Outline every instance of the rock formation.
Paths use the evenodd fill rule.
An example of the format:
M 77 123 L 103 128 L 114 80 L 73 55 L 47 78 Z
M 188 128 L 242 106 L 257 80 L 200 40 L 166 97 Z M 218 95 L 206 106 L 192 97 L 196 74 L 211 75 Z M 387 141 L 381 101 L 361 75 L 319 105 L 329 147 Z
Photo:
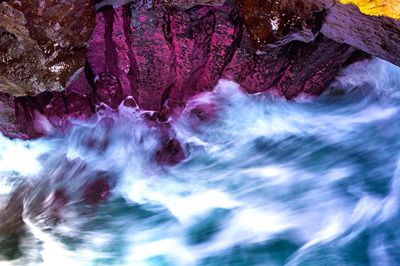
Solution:
M 44 25 L 43 14 L 34 9 L 18 7 L 14 1 L 3 2 L 0 6 L 13 10 L 19 14 L 5 16 L 10 21 L 19 18 L 20 22 L 3 25 L 16 25 L 15 29 L 8 26 L 3 28 L 20 36 L 15 42 L 23 48 L 18 54 L 21 62 L 29 59 L 25 46 L 32 42 L 33 47 L 69 47 L 68 49 L 54 50 L 49 53 L 57 64 L 68 64 L 71 71 L 57 73 L 56 77 L 49 75 L 33 80 L 52 82 L 61 85 L 54 89 L 51 84 L 37 90 L 40 94 L 13 98 L 5 94 L 0 96 L 4 118 L 1 122 L 1 129 L 10 136 L 35 137 L 55 132 L 66 127 L 70 119 L 88 119 L 104 104 L 113 109 L 117 108 L 126 97 L 130 96 L 131 105 L 155 112 L 150 119 L 158 123 L 164 123 L 169 116 L 178 116 L 188 100 L 198 93 L 211 90 L 220 78 L 235 80 L 249 93 L 268 91 L 292 99 L 301 95 L 319 95 L 342 67 L 365 55 L 356 48 L 400 65 L 400 54 L 395 52 L 400 49 L 400 22 L 390 17 L 373 17 L 362 14 L 356 6 L 325 0 L 287 0 L 281 1 L 241 0 L 236 2 L 219 0 L 121 1 L 96 1 L 96 22 L 93 34 L 89 42 L 86 57 L 76 51 L 84 51 L 84 41 L 88 38 L 91 28 L 89 2 L 59 1 L 49 1 L 65 8 L 66 14 L 75 7 L 81 6 L 83 10 L 72 15 L 87 18 L 86 23 L 76 23 L 65 17 L 65 23 L 59 24 L 63 31 L 58 26 L 56 17 L 50 20 L 51 30 L 40 32 L 23 21 L 30 19 L 38 25 Z M 19 92 L 2 89 L 15 95 L 30 94 L 33 90 L 23 89 L 36 84 L 24 79 L 10 78 L 18 67 L 8 61 L 9 75 L 1 79 Z M 65 90 L 61 90 L 69 74 L 85 62 L 84 70 L 75 74 Z M 32 68 L 38 67 L 45 72 L 52 69 L 52 64 L 45 67 L 34 63 Z M 30 4 L 44 3 L 49 8 L 53 5 L 44 1 L 32 0 Z M 60 51 L 71 51 L 72 60 Z M 23 63 L 29 69 L 28 63 Z
M 357 6 L 360 10 L 362 13 L 373 16 L 380 16 L 387 17 L 395 19 L 400 19 L 400 1 L 398 0 L 389 0 L 391 1 L 383 0 L 372 0 L 374 1 L 368 0 L 341 0 L 339 1 L 343 4 L 353 4 Z
M 84 65 L 86 52 L 86 44 L 95 26 L 93 0 L 50 1 L 38 0 L 27 0 L 21 1 L 11 0 L 9 1 L 0 1 L 0 91 L 16 96 L 35 95 L 44 91 L 62 91 L 74 72 Z
M 379 16 L 370 16 L 361 14 L 357 6 L 351 5 L 344 5 L 337 2 L 334 6 L 325 4 L 325 8 L 328 8 L 324 23 L 321 29 L 321 33 L 335 41 L 339 42 L 343 42 L 362 50 L 371 55 L 379 57 L 400 66 L 400 52 L 400 20 L 388 17 Z

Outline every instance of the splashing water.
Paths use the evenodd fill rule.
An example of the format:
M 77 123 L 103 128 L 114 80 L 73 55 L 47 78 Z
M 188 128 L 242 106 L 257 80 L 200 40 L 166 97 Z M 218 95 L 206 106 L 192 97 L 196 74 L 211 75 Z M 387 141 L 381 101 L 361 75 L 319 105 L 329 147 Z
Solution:
M 98 116 L 114 118 L 114 126 L 105 126 L 95 122 L 77 123 L 66 135 L 30 141 L 0 139 L 0 200 L 2 209 L 0 225 L 0 265 L 263 265 L 400 265 L 399 165 L 400 131 L 400 69 L 386 62 L 375 60 L 355 64 L 345 70 L 322 96 L 314 100 L 287 101 L 264 95 L 245 95 L 234 82 L 221 81 L 213 92 L 199 96 L 191 102 L 178 120 L 172 122 L 172 128 L 185 149 L 186 159 L 174 167 L 160 167 L 152 160 L 159 143 L 157 129 L 146 126 L 137 110 L 120 106 L 118 113 L 104 112 Z M 212 106 L 211 119 L 199 124 L 193 123 L 190 108 L 197 105 Z M 100 187 L 100 196 L 92 201 L 94 196 L 83 187 Z

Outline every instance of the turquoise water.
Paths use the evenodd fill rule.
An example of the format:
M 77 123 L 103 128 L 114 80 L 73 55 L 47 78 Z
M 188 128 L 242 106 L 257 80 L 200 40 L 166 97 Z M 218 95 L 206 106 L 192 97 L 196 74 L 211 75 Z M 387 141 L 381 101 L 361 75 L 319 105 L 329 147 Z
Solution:
M 400 143 L 400 70 L 384 61 L 374 60 L 356 64 L 345 70 L 322 96 L 316 99 L 300 99 L 290 102 L 267 95 L 245 95 L 234 82 L 221 81 L 213 92 L 204 94 L 192 101 L 179 120 L 171 124 L 183 146 L 187 159 L 173 167 L 158 167 L 151 158 L 158 146 L 158 131 L 144 126 L 137 110 L 121 107 L 117 115 L 108 110 L 98 116 L 114 118 L 115 124 L 110 131 L 96 123 L 78 124 L 65 135 L 28 142 L 0 138 L 0 200 L 3 206 L 2 218 L 11 217 L 3 208 L 13 195 L 23 195 L 11 199 L 14 205 L 22 205 L 22 227 L 14 232 L 0 232 L 0 265 L 202 265 L 400 265 L 399 161 Z M 112 186 L 109 199 L 94 207 L 84 203 L 80 198 L 82 186 L 104 175 Z M 189 108 L 199 104 L 217 105 L 218 116 L 206 123 L 194 127 Z M 70 201 L 60 207 L 57 222 L 52 222 L 50 205 L 54 192 L 61 189 L 66 192 Z

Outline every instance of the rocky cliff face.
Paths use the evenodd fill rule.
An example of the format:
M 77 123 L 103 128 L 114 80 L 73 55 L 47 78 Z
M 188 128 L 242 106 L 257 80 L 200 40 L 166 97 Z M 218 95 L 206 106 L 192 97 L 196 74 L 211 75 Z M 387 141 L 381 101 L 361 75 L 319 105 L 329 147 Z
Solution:
M 309 44 L 298 41 L 267 48 L 261 51 L 253 45 L 252 37 L 246 29 L 239 11 L 233 3 L 214 6 L 197 6 L 185 9 L 163 3 L 144 3 L 129 4 L 116 8 L 104 7 L 99 10 L 96 17 L 96 27 L 89 43 L 85 72 L 62 93 L 43 93 L 33 97 L 21 97 L 16 100 L 16 119 L 25 127 L 21 130 L 31 135 L 44 134 L 37 121 L 46 118 L 55 127 L 61 127 L 70 118 L 82 118 L 89 117 L 101 102 L 115 109 L 128 96 L 133 96 L 135 103 L 142 109 L 156 111 L 156 119 L 162 121 L 169 113 L 179 114 L 187 100 L 198 93 L 211 90 L 220 78 L 236 80 L 247 92 L 254 93 L 269 90 L 291 99 L 303 93 L 318 95 L 335 75 L 337 71 L 354 53 L 355 49 L 345 44 L 340 44 L 326 38 L 315 31 Z
M 355 5 L 345 5 L 338 3 L 332 6 L 325 3 L 327 10 L 325 21 L 321 29 L 321 33 L 334 41 L 346 43 L 363 51 L 371 55 L 382 58 L 397 65 L 400 65 L 400 52 L 400 20 L 389 17 L 379 16 L 373 16 L 363 15 Z M 397 7 L 400 8 L 400 3 Z M 398 12 L 400 16 L 400 9 Z
M 128 104 L 156 112 L 149 118 L 163 124 L 169 116 L 177 116 L 190 98 L 199 93 L 211 90 L 220 78 L 235 80 L 249 93 L 268 91 L 290 99 L 303 95 L 318 95 L 335 76 L 340 68 L 363 56 L 357 48 L 400 64 L 400 56 L 391 49 L 400 45 L 399 22 L 391 18 L 371 17 L 364 15 L 354 6 L 320 0 L 316 1 L 292 0 L 273 2 L 253 0 L 232 1 L 182 1 L 178 0 L 164 1 L 97 1 L 96 25 L 89 43 L 86 57 L 79 53 L 72 53 L 74 66 L 85 64 L 84 71 L 77 73 L 65 90 L 40 93 L 34 96 L 17 97 L 13 102 L 8 95 L 2 96 L 5 116 L 3 127 L 9 135 L 24 133 L 27 138 L 49 133 L 53 130 L 65 128 L 70 118 L 86 119 L 104 104 L 113 109 L 117 108 L 126 97 L 131 96 Z M 39 45 L 46 46 L 48 42 L 39 42 L 42 37 L 54 46 L 82 47 L 84 38 L 78 38 L 77 32 L 82 31 L 82 36 L 86 38 L 90 31 L 90 23 L 69 24 L 68 19 L 62 27 L 72 27 L 76 31 L 66 31 L 64 35 L 47 33 L 36 41 Z M 25 36 L 36 35 L 26 24 Z M 29 17 L 25 8 L 19 8 L 21 15 Z M 9 2 L 4 2 L 0 5 L 17 9 Z M 83 13 L 77 12 L 75 16 L 91 14 L 88 10 Z M 52 3 L 66 4 L 60 0 Z M 21 60 L 27 60 L 22 52 Z M 62 79 L 63 75 L 59 74 L 58 80 Z M 51 25 L 51 31 L 57 24 Z M 68 1 L 73 5 L 78 3 Z
M 382 58 L 400 66 L 400 54 L 394 51 L 400 50 L 400 4 L 399 0 L 391 1 L 372 0 L 367 1 L 361 0 L 290 0 L 275 1 L 238 0 L 239 6 L 246 25 L 256 45 L 261 47 L 270 46 L 283 41 L 300 40 L 304 42 L 311 42 L 315 37 L 315 33 L 319 32 L 336 42 L 348 44 L 372 55 Z
M 373 16 L 378 16 L 391 18 L 396 19 L 400 19 L 400 0 L 389 0 L 391 1 L 383 0 L 338 0 L 343 4 L 354 4 L 359 8 L 362 13 Z

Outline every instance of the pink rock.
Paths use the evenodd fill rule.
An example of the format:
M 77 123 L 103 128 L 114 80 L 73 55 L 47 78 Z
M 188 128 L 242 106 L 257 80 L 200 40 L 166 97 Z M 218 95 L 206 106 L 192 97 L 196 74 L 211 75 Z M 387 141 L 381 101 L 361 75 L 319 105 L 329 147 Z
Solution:
M 36 137 L 56 133 L 56 131 L 64 129 L 66 125 L 66 109 L 63 92 L 45 92 L 33 97 L 20 97 L 15 99 L 15 107 L 16 117 L 22 131 L 29 135 L 31 137 Z
M 320 35 L 311 43 L 294 42 L 273 48 L 257 51 L 252 45 L 251 39 L 233 3 L 229 2 L 218 5 L 200 5 L 187 9 L 155 1 L 123 5 L 116 8 L 105 6 L 100 9 L 96 15 L 96 27 L 89 43 L 85 69 L 70 84 L 64 92 L 45 92 L 33 97 L 21 97 L 15 99 L 16 120 L 22 132 L 31 138 L 63 131 L 70 123 L 70 119 L 87 119 L 108 106 L 113 112 L 122 104 L 137 107 L 145 111 L 144 120 L 150 127 L 158 127 L 162 133 L 162 145 L 155 155 L 155 160 L 164 165 L 171 165 L 184 159 L 184 153 L 179 142 L 170 131 L 169 120 L 177 118 L 185 108 L 187 102 L 198 94 L 212 90 L 221 78 L 233 80 L 239 83 L 244 90 L 250 93 L 270 91 L 291 99 L 304 94 L 319 95 L 343 65 L 354 59 L 353 54 L 355 49 L 345 44 L 339 44 Z M 214 104 L 200 104 L 190 109 L 190 122 L 194 128 L 205 122 L 212 121 L 217 115 L 219 107 Z M 105 141 L 100 143 L 94 138 L 88 141 L 87 146 L 96 149 L 106 149 L 108 136 L 104 136 Z M 106 129 L 102 128 L 92 134 L 106 134 Z
M 110 74 L 102 73 L 98 79 L 95 83 L 96 91 L 96 103 L 98 106 L 101 102 L 112 108 L 116 109 L 125 97 L 122 88 L 121 81 L 116 77 Z
M 103 7 L 97 15 L 97 26 L 89 46 L 88 61 L 94 77 L 103 81 L 93 81 L 98 99 L 114 108 L 119 100 L 128 95 L 132 95 L 141 109 L 155 111 L 161 111 L 166 108 L 173 114 L 182 109 L 190 98 L 199 93 L 212 90 L 220 78 L 234 79 L 246 90 L 251 93 L 273 89 L 289 99 L 305 92 L 318 95 L 334 76 L 339 68 L 351 55 L 354 50 L 347 45 L 335 43 L 321 36 L 311 44 L 297 42 L 258 53 L 253 47 L 248 33 L 244 27 L 234 6 L 228 3 L 216 6 L 199 6 L 189 9 L 169 8 L 162 4 L 155 3 L 150 6 L 126 5 L 115 9 Z M 104 85 L 111 88 L 111 93 L 105 93 Z M 111 97 L 115 103 L 109 102 Z M 325 51 L 320 54 L 315 51 Z M 117 95 L 115 100 L 111 95 Z

